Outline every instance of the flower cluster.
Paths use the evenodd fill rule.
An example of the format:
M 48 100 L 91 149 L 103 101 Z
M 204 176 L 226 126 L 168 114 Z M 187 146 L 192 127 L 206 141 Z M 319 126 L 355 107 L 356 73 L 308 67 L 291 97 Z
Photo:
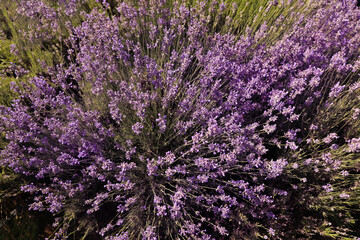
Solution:
M 1 130 L 5 135 L 9 145 L 1 152 L 0 164 L 26 176 L 30 182 L 21 189 L 32 194 L 31 209 L 50 212 L 66 220 L 70 220 L 84 232 L 94 232 L 106 239 L 206 239 L 284 238 L 301 230 L 300 224 L 291 225 L 298 211 L 310 206 L 321 192 L 331 192 L 333 188 L 330 183 L 333 175 L 340 170 L 341 162 L 333 155 L 335 150 L 343 146 L 353 153 L 359 152 L 359 135 L 346 141 L 344 134 L 333 132 L 318 134 L 325 125 L 317 117 L 319 107 L 330 109 L 336 99 L 358 81 L 360 38 L 360 10 L 353 1 L 319 1 L 310 5 L 313 13 L 309 18 L 293 13 L 294 22 L 285 33 L 270 45 L 266 43 L 277 31 L 264 23 L 259 29 L 248 28 L 244 35 L 239 36 L 230 31 L 224 33 L 221 27 L 234 25 L 236 20 L 226 19 L 225 12 L 237 12 L 236 4 L 201 2 L 192 5 L 185 1 L 175 1 L 170 5 L 166 0 L 105 2 L 88 12 L 80 12 L 83 19 L 80 25 L 57 24 L 56 11 L 44 1 L 28 0 L 18 11 L 30 18 L 39 15 L 48 28 L 57 31 L 59 26 L 67 27 L 68 37 L 63 43 L 67 50 L 64 63 L 54 66 L 44 66 L 43 72 L 30 79 L 28 83 L 13 88 L 19 96 L 10 107 L 0 107 Z M 60 225 L 53 239 L 66 238 L 71 230 L 71 224 Z M 76 12 L 71 6 L 81 4 L 76 1 L 63 1 L 59 8 L 65 10 L 65 14 L 71 16 Z M 269 3 L 269 10 L 283 7 Z M 349 198 L 345 192 L 339 198 Z M 350 80 L 342 77 L 352 74 Z

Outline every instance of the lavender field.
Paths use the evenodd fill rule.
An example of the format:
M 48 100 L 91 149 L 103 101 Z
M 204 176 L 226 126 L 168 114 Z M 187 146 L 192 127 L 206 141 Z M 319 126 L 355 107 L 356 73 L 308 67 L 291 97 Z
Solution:
M 64 239 L 79 240 L 228 240 L 279 239 L 360 240 L 360 1 L 353 0 L 134 0 L 0 0 L 0 240 Z

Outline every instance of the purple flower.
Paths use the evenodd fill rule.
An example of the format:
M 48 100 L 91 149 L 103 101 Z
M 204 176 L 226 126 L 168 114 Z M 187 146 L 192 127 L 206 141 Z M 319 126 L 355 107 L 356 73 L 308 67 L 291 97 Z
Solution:
M 299 167 L 298 163 L 293 163 L 292 166 L 293 169 L 297 169 Z
M 141 239 L 146 240 L 156 240 L 158 239 L 156 233 L 154 232 L 155 228 L 154 226 L 148 226 L 143 233 L 142 232 L 143 238 Z
M 334 140 L 338 138 L 337 134 L 335 133 L 331 133 L 327 135 L 328 136 L 324 138 L 323 141 L 328 144 L 332 142 Z
M 133 130 L 135 134 L 139 135 L 141 133 L 141 129 L 143 129 L 143 125 L 140 123 L 139 122 L 135 123 L 132 127 L 132 131 Z
M 329 94 L 329 98 L 333 98 L 337 97 L 340 93 L 345 87 L 346 86 L 342 85 L 340 87 L 340 82 L 337 82 L 333 87 L 330 92 Z
M 342 193 L 338 196 L 341 198 L 347 199 L 350 198 L 350 195 L 346 193 Z
M 333 189 L 331 184 L 325 184 L 327 185 L 323 185 L 322 188 L 328 193 L 334 190 L 335 189 Z
M 348 151 L 351 152 L 360 152 L 360 138 L 353 138 L 350 140 L 348 140 Z
M 221 226 L 216 226 L 217 229 L 220 235 L 224 236 L 228 236 L 229 234 L 225 227 Z
M 159 131 L 160 133 L 164 133 L 166 129 L 166 116 L 161 117 L 161 115 L 159 112 L 158 117 L 156 120 L 157 123 L 159 127 Z
M 267 178 L 274 178 L 282 174 L 284 168 L 288 163 L 286 159 L 281 158 L 275 161 L 272 160 L 265 165 L 265 170 L 267 173 Z

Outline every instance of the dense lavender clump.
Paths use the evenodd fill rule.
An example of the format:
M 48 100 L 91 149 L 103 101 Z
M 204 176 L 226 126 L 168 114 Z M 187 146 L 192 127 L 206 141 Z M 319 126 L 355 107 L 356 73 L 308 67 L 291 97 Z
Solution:
M 21 189 L 34 197 L 29 209 L 52 212 L 57 219 L 53 227 L 58 227 L 52 238 L 65 239 L 74 231 L 96 234 L 106 239 L 284 239 L 290 236 L 307 237 L 309 233 L 298 219 L 304 217 L 309 206 L 316 203 L 319 195 L 333 192 L 332 180 L 336 176 L 346 174 L 339 151 L 358 156 L 360 151 L 360 133 L 356 130 L 350 133 L 318 116 L 325 116 L 324 109 L 333 109 L 344 96 L 351 97 L 359 94 L 360 42 L 360 10 L 354 1 L 318 1 L 309 5 L 314 11 L 309 19 L 294 11 L 292 27 L 271 44 L 267 44 L 277 29 L 264 23 L 259 29 L 246 29 L 245 34 L 240 36 L 233 33 L 232 25 L 237 20 L 224 17 L 225 13 L 237 11 L 236 6 L 212 1 L 191 5 L 185 1 L 146 0 L 136 1 L 103 2 L 101 6 L 88 12 L 76 13 L 78 1 L 65 1 L 54 8 L 39 0 L 30 0 L 18 10 L 20 14 L 41 19 L 37 31 L 28 30 L 29 39 L 41 37 L 52 39 L 61 27 L 66 28 L 69 36 L 63 40 L 66 47 L 66 61 L 56 66 L 43 66 L 43 72 L 31 78 L 27 84 L 12 86 L 19 96 L 10 107 L 1 107 L 1 130 L 5 133 L 8 144 L 1 152 L 0 164 L 26 176 L 30 182 Z M 82 14 L 83 20 L 79 27 L 61 23 L 61 13 L 69 16 Z M 353 101 L 351 107 L 353 123 L 346 123 L 349 130 L 359 126 L 359 101 Z M 340 198 L 350 198 L 345 188 Z M 317 224 L 317 218 L 309 219 L 307 224 Z

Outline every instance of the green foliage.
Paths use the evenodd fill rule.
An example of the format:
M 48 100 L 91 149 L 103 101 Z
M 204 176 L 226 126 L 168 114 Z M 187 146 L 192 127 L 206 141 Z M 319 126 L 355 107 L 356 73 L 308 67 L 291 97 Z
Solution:
M 317 232 L 318 236 L 330 239 L 354 239 L 360 235 L 360 231 L 358 227 L 360 223 L 360 152 L 351 152 L 347 143 L 336 149 L 331 150 L 324 143 L 320 143 L 311 151 L 316 152 L 330 152 L 333 158 L 342 162 L 338 174 L 331 180 L 333 191 L 322 195 L 317 204 L 312 207 L 313 214 L 322 214 L 324 221 Z M 354 72 L 345 77 L 342 77 L 342 81 L 348 87 L 335 99 L 331 102 L 324 102 L 318 109 L 318 113 L 314 121 L 320 129 L 310 137 L 317 139 L 322 139 L 329 133 L 335 132 L 340 136 L 349 140 L 360 137 L 360 118 L 356 114 L 356 109 L 360 109 L 360 104 L 359 97 L 360 89 L 352 90 L 349 86 L 348 82 L 359 82 L 359 72 Z
M 43 239 L 49 235 L 52 231 L 49 220 L 50 215 L 42 213 L 35 213 L 28 210 L 26 199 L 27 199 L 27 195 L 20 192 L 20 186 L 25 183 L 25 179 L 19 175 L 14 173 L 8 169 L 2 168 L 0 172 L 0 233 L 1 239 L 12 240 L 39 239 Z

